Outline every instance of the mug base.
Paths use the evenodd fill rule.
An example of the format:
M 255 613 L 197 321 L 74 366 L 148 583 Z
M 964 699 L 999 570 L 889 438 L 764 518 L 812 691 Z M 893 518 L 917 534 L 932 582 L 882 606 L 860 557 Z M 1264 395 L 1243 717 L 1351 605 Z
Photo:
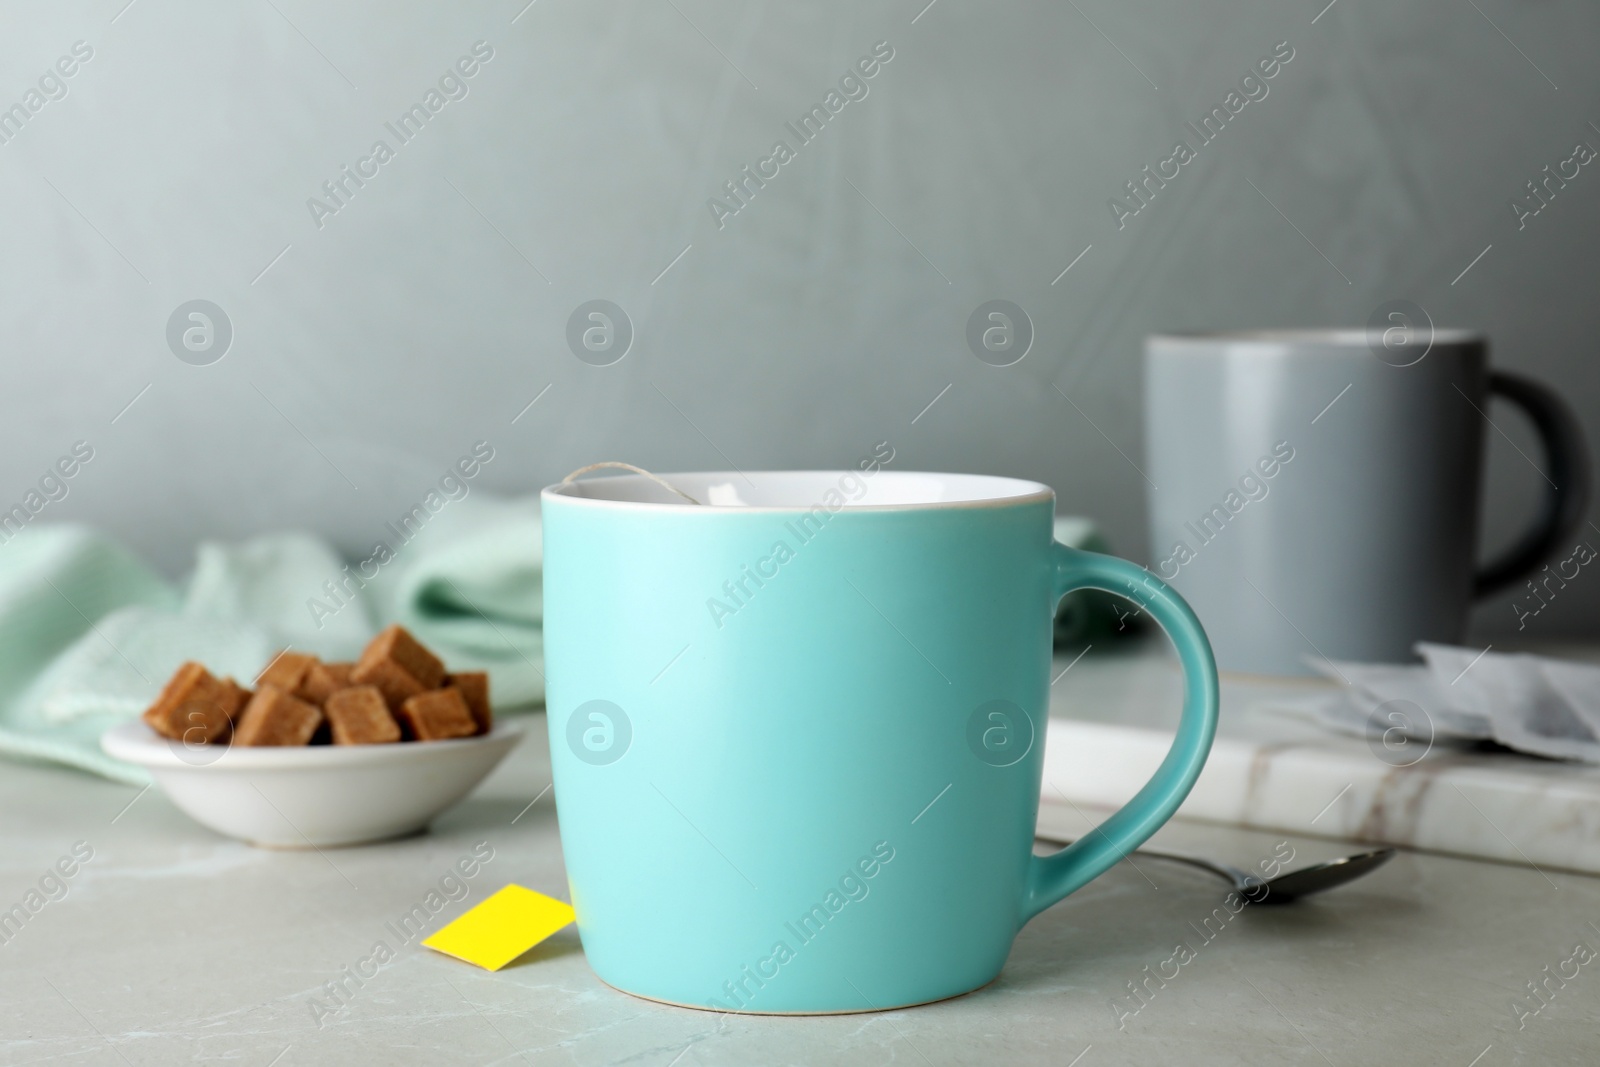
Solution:
M 733 1014 L 756 1016 L 818 1016 L 878 1013 L 934 1004 L 966 996 L 985 988 L 998 979 L 998 975 L 966 990 L 929 999 L 891 1005 L 857 1008 L 828 1008 L 783 1010 L 724 1009 L 675 1001 L 632 991 L 616 985 L 596 975 L 597 979 L 613 990 L 642 1000 L 674 1007 L 722 1015 Z

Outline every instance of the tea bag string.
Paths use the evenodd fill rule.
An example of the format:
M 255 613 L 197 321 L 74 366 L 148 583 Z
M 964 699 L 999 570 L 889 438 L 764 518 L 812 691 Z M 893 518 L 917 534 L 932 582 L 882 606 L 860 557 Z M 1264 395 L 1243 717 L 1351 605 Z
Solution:
M 604 461 L 585 466 L 568 474 L 560 484 L 567 485 L 572 483 L 581 476 L 599 469 L 622 469 L 643 476 L 692 504 L 703 506 L 701 502 L 660 477 L 640 467 L 617 461 Z

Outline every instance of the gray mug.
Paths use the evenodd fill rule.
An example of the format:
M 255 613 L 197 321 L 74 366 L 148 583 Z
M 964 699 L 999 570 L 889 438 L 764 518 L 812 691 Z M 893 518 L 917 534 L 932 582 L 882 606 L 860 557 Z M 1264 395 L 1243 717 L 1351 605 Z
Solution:
M 1188 599 L 1210 635 L 1223 669 L 1266 674 L 1308 674 L 1307 656 L 1375 662 L 1409 662 L 1416 641 L 1461 642 L 1471 601 L 1524 579 L 1555 549 L 1564 547 L 1586 511 L 1588 457 L 1576 418 L 1550 389 L 1524 377 L 1489 370 L 1485 337 L 1468 331 L 1413 331 L 1404 326 L 1383 330 L 1296 330 L 1149 337 L 1146 342 L 1144 412 L 1152 570 Z M 1525 533 L 1501 557 L 1475 569 L 1485 429 L 1491 395 L 1511 401 L 1529 415 L 1544 444 L 1544 469 L 1527 473 L 1544 485 L 1542 508 Z

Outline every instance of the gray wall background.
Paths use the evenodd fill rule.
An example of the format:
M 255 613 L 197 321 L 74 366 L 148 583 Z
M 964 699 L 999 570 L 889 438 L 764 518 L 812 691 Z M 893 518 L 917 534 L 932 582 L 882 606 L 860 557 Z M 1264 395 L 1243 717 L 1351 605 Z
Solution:
M 1262 0 L 744 4 L 727 0 L 418 4 L 109 0 L 9 7 L 0 15 L 0 108 L 18 101 L 80 39 L 94 54 L 0 151 L 1 499 L 9 507 L 79 438 L 97 455 L 41 517 L 98 522 L 173 574 L 189 566 L 195 541 L 307 526 L 361 552 L 479 438 L 498 450 L 476 486 L 525 493 L 599 458 L 660 468 L 840 466 L 891 440 L 898 467 L 1003 473 L 1049 481 L 1066 511 L 1096 516 L 1123 553 L 1145 559 L 1139 404 L 1140 337 L 1151 330 L 1363 324 L 1376 305 L 1399 296 L 1424 305 L 1437 323 L 1489 330 L 1499 363 L 1551 380 L 1578 406 L 1600 441 L 1599 165 L 1591 165 L 1520 232 L 1507 201 L 1581 139 L 1600 146 L 1600 9 L 1585 0 L 1267 3 Z M 1106 203 L 1283 40 L 1296 57 L 1193 164 L 1120 232 Z M 777 139 L 880 39 L 895 51 L 869 88 L 720 231 L 705 201 Z M 369 147 L 479 39 L 494 58 L 320 230 L 305 202 Z M 973 308 L 1000 297 L 1028 311 L 1037 337 L 1021 363 L 1000 369 L 974 359 L 963 334 Z M 564 339 L 569 314 L 594 297 L 621 304 L 637 331 L 627 358 L 603 368 L 579 361 Z M 1505 439 L 1492 432 L 1487 544 L 1504 543 L 1536 498 L 1538 477 Z M 175 359 L 164 334 L 174 308 L 199 297 L 223 307 L 235 333 L 225 357 L 204 367 Z M 1595 631 L 1600 579 L 1587 578 L 1539 616 L 1541 637 Z M 1504 599 L 1479 611 L 1478 630 L 1493 634 L 1515 621 Z M 1494 417 L 1521 450 L 1539 456 L 1514 413 Z

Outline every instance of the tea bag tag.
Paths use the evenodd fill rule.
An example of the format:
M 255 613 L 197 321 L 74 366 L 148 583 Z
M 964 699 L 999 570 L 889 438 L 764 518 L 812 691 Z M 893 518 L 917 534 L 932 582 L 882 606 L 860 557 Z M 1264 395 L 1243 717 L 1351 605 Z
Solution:
M 492 971 L 497 971 L 575 920 L 575 910 L 567 903 L 514 884 L 508 884 L 422 941 L 424 946 Z

